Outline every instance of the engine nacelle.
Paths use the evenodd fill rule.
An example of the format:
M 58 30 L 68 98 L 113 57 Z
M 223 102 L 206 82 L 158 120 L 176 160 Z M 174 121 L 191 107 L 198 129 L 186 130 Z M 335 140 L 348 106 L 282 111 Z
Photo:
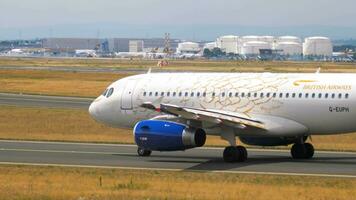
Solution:
M 249 145 L 262 146 L 285 146 L 291 144 L 300 142 L 300 138 L 296 137 L 239 137 L 242 142 Z M 303 137 L 303 140 L 306 141 L 307 137 Z
M 200 147 L 204 145 L 206 140 L 206 134 L 204 130 L 187 127 L 186 125 L 173 122 L 156 120 L 144 120 L 146 121 L 141 121 L 136 124 L 133 130 L 136 144 L 140 147 L 150 150 L 165 151 L 172 151 L 183 150 L 196 147 Z

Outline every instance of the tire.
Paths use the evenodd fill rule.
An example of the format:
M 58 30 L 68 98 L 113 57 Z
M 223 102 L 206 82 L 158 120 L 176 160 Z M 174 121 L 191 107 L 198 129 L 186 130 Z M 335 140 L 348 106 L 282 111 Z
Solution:
M 137 152 L 140 157 L 147 157 L 151 155 L 152 151 L 151 150 L 143 149 L 145 148 L 138 147 Z
M 311 159 L 314 155 L 314 149 L 313 145 L 309 143 L 306 143 L 304 144 L 306 151 L 305 159 Z
M 307 143 L 303 144 L 294 144 L 291 150 L 291 154 L 294 159 L 309 159 L 313 157 L 314 153 L 314 147 L 310 143 Z
M 246 148 L 242 146 L 238 146 L 236 147 L 239 152 L 240 155 L 238 159 L 238 162 L 243 162 L 247 160 L 248 154 Z
M 295 159 L 303 159 L 305 154 L 306 154 L 305 152 L 305 148 L 303 144 L 295 144 L 292 146 L 291 153 L 292 157 Z
M 223 158 L 225 162 L 234 163 L 232 162 L 237 162 L 239 157 L 240 157 L 240 152 L 236 147 L 230 146 L 225 148 L 223 154 Z

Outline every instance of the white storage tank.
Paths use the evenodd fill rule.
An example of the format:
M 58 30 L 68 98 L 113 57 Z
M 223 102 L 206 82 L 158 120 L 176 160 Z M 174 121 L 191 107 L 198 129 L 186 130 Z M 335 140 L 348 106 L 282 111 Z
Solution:
M 278 38 L 277 41 L 278 42 L 282 42 L 280 43 L 285 42 L 289 42 L 300 43 L 301 45 L 301 39 L 299 37 L 293 36 L 282 36 Z
M 301 44 L 296 42 L 277 42 L 275 45 L 275 49 L 277 50 L 281 50 L 281 55 L 301 55 L 303 52 L 303 48 Z
M 260 49 L 272 49 L 272 47 L 270 43 L 259 41 L 251 41 L 247 42 L 244 42 L 241 48 L 241 54 L 246 55 L 256 55 L 260 54 Z
M 211 42 L 209 43 L 205 43 L 204 48 L 202 49 L 207 49 L 212 50 L 217 47 L 217 43 L 215 42 Z
M 241 38 L 241 42 L 244 43 L 249 42 L 260 41 L 261 39 L 261 37 L 260 36 L 250 35 L 248 36 L 244 36 Z
M 308 37 L 310 38 L 306 38 L 304 43 L 303 44 L 303 52 L 304 56 L 320 56 L 331 57 L 332 55 L 333 50 L 332 43 L 330 39 L 326 37 Z
M 180 43 L 178 44 L 177 53 L 179 54 L 190 53 L 195 54 L 200 52 L 201 50 L 198 43 L 192 42 L 182 42 L 184 43 Z
M 223 52 L 228 53 L 232 53 L 236 54 L 239 53 L 238 50 L 239 37 L 234 35 L 225 35 L 227 36 L 222 36 L 218 38 L 217 39 L 216 43 L 218 48 L 220 48 Z
M 268 42 L 266 43 L 271 43 L 271 44 L 275 42 L 275 37 L 273 36 L 261 36 L 259 41 Z

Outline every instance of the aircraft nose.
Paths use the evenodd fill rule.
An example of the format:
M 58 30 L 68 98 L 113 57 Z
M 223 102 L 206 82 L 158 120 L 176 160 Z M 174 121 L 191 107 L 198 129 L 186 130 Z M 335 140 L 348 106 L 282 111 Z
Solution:
M 91 103 L 88 110 L 90 115 L 95 119 L 97 119 L 97 114 L 96 107 L 95 103 L 96 104 L 94 101 L 93 103 Z

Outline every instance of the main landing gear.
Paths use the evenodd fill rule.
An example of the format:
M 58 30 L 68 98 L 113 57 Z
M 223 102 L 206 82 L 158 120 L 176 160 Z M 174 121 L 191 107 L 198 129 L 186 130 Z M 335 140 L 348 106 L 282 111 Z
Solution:
M 226 147 L 223 153 L 223 158 L 225 162 L 231 162 L 229 163 L 238 162 L 243 162 L 247 160 L 248 154 L 246 148 L 242 146 L 228 146 L 230 147 Z
M 314 148 L 312 144 L 308 143 L 297 143 L 293 145 L 291 150 L 291 154 L 294 159 L 309 159 L 313 157 L 314 153 Z
M 248 154 L 246 148 L 242 146 L 236 146 L 236 137 L 233 129 L 225 128 L 222 133 L 221 135 L 222 139 L 223 139 L 229 142 L 230 146 L 229 146 L 224 149 L 223 156 L 224 161 L 227 162 L 231 163 L 238 162 L 243 162 L 247 160 Z

